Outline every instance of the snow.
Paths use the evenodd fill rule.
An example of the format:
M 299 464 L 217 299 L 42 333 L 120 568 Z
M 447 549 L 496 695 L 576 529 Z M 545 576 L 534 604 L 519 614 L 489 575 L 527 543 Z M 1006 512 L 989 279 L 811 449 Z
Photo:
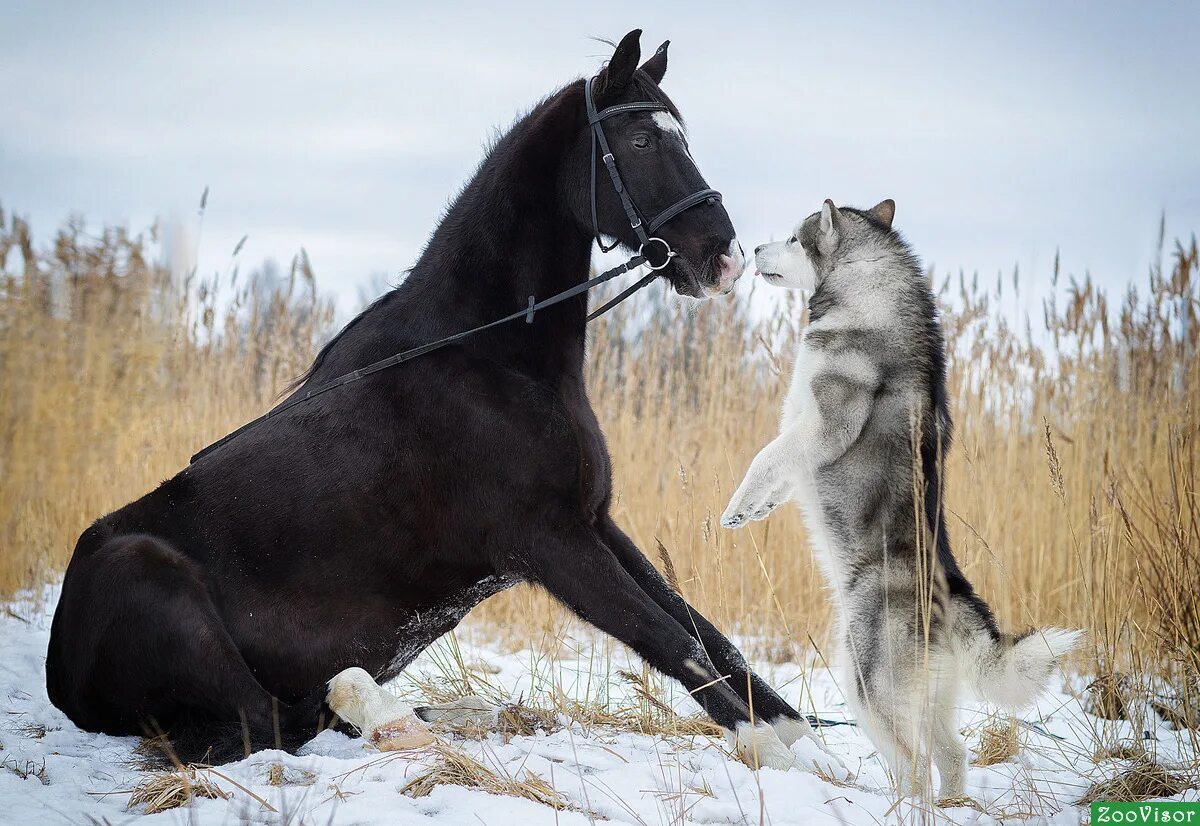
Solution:
M 136 740 L 82 732 L 48 702 L 44 685 L 44 659 L 56 589 L 48 588 L 38 601 L 22 600 L 0 613 L 0 823 L 120 823 L 459 824 L 495 826 L 578 826 L 604 819 L 618 823 L 791 824 L 911 822 L 929 815 L 929 805 L 913 799 L 897 800 L 888 789 L 885 772 L 869 741 L 851 725 L 823 729 L 829 745 L 857 775 L 851 786 L 834 785 L 802 771 L 752 770 L 730 758 L 723 741 L 700 736 L 648 735 L 576 722 L 554 732 L 505 739 L 496 733 L 481 741 L 446 735 L 446 742 L 502 775 L 520 778 L 531 772 L 551 784 L 570 806 L 560 811 L 533 801 L 444 784 L 418 799 L 400 791 L 431 765 L 432 754 L 378 753 L 361 739 L 326 731 L 295 755 L 270 750 L 219 768 L 208 777 L 229 795 L 229 799 L 197 799 L 186 807 L 146 816 L 138 807 L 128 809 L 129 791 L 144 778 L 134 765 Z M 931 810 L 955 823 L 993 823 L 1023 818 L 1064 825 L 1086 822 L 1085 810 L 1071 805 L 1092 782 L 1121 768 L 1119 763 L 1094 764 L 1095 740 L 1142 739 L 1128 723 L 1099 720 L 1084 713 L 1075 697 L 1058 687 L 1022 719 L 1022 752 L 1010 762 L 969 771 L 968 792 L 984 809 Z M 412 675 L 441 680 L 461 662 L 478 667 L 495 690 L 533 705 L 547 705 L 549 692 L 614 708 L 638 702 L 621 670 L 643 673 L 641 663 L 623 647 L 581 629 L 553 656 L 532 648 L 505 650 L 476 628 L 438 642 L 389 687 L 420 700 Z M 791 663 L 763 666 L 760 672 L 792 702 L 810 711 L 809 695 L 822 718 L 845 720 L 839 691 L 829 671 Z M 1161 760 L 1185 759 L 1191 754 L 1188 736 L 1161 726 L 1146 733 Z M 668 703 L 686 715 L 699 710 L 681 689 L 656 677 L 652 685 Z M 960 720 L 973 747 L 986 714 L 981 705 L 965 705 Z M 282 765 L 283 785 L 272 785 L 269 778 L 274 764 Z M 1177 799 L 1198 800 L 1196 791 Z

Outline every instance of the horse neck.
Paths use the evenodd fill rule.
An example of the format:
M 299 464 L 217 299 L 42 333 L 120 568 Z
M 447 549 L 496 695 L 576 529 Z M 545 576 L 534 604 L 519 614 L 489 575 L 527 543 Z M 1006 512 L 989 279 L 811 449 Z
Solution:
M 477 326 L 526 307 L 530 295 L 538 302 L 588 279 L 592 239 L 565 205 L 560 182 L 570 145 L 578 128 L 578 115 L 570 110 L 571 101 L 551 100 L 526 118 L 499 142 L 448 211 L 406 283 L 405 289 L 421 299 L 418 303 L 437 316 L 446 333 Z M 580 295 L 538 313 L 532 325 L 516 321 L 466 340 L 463 346 L 546 377 L 581 375 L 584 352 L 587 295 Z

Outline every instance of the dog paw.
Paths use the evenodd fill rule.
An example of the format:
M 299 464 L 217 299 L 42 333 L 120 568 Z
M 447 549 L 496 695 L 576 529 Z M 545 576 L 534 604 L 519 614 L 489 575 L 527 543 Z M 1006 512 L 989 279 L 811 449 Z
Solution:
M 732 501 L 721 518 L 721 525 L 728 529 L 737 529 L 749 521 L 757 521 L 766 518 L 780 503 L 781 497 L 767 501 L 759 502 L 752 499 L 744 499 Z
M 736 529 L 751 521 L 757 521 L 765 519 L 780 503 L 772 501 L 760 505 L 756 504 L 749 504 L 735 508 L 732 504 L 722 517 L 721 522 L 722 526 L 728 529 Z
M 755 521 L 762 520 L 779 506 L 779 502 L 770 501 L 752 511 L 749 518 Z
M 728 511 L 721 517 L 721 524 L 724 528 L 732 530 L 739 528 L 748 520 L 748 516 L 742 512 L 731 513 Z
M 764 519 L 781 504 L 787 501 L 791 497 L 792 485 L 790 480 L 779 475 L 771 476 L 756 475 L 747 477 L 728 505 L 721 519 L 722 526 L 731 529 L 739 528 L 748 521 L 755 521 Z
M 910 766 L 899 774 L 892 770 L 893 782 L 893 788 L 899 797 L 926 800 L 932 799 L 932 791 L 927 767 L 921 766 Z
M 957 795 L 939 797 L 936 802 L 936 806 L 944 809 L 965 807 L 974 809 L 983 813 L 984 810 L 980 803 L 971 797 L 964 794 L 955 794 Z

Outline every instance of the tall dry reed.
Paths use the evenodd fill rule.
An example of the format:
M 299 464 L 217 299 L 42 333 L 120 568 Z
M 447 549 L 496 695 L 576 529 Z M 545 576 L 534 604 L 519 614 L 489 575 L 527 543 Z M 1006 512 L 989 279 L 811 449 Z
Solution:
M 135 236 L 120 228 L 104 228 L 92 235 L 80 220 L 69 220 L 46 249 L 36 248 L 25 222 L 0 210 L 0 597 L 60 575 L 80 532 L 95 518 L 139 496 L 184 466 L 192 452 L 267 407 L 286 383 L 309 363 L 318 340 L 329 333 L 333 306 L 320 298 L 306 256 L 299 255 L 286 275 L 268 267 L 243 275 L 234 264 L 226 273 L 200 278 L 194 271 L 173 276 L 168 267 L 148 259 L 147 249 L 155 245 L 157 228 Z

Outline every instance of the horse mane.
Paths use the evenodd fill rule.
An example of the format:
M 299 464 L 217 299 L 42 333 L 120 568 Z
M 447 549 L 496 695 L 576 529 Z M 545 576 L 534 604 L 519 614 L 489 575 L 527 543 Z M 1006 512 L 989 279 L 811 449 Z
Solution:
M 292 393 L 308 381 L 324 362 L 328 354 L 339 341 L 368 314 L 387 301 L 394 294 L 395 286 L 373 301 L 363 309 L 349 322 L 323 345 L 308 368 L 286 385 L 279 395 L 279 399 Z
M 528 111 L 518 115 L 507 129 L 493 131 L 484 145 L 482 157 L 468 178 L 447 202 L 418 259 L 418 263 L 423 258 L 439 227 L 446 221 L 454 207 L 506 147 L 510 139 L 519 128 L 529 122 L 571 88 L 573 84 L 569 84 L 539 101 Z M 367 316 L 387 303 L 403 285 L 406 278 L 401 281 L 369 304 L 322 346 L 309 367 L 286 386 L 280 396 L 290 394 L 303 385 L 319 370 L 338 343 Z M 406 277 L 413 272 L 415 265 L 404 273 Z

